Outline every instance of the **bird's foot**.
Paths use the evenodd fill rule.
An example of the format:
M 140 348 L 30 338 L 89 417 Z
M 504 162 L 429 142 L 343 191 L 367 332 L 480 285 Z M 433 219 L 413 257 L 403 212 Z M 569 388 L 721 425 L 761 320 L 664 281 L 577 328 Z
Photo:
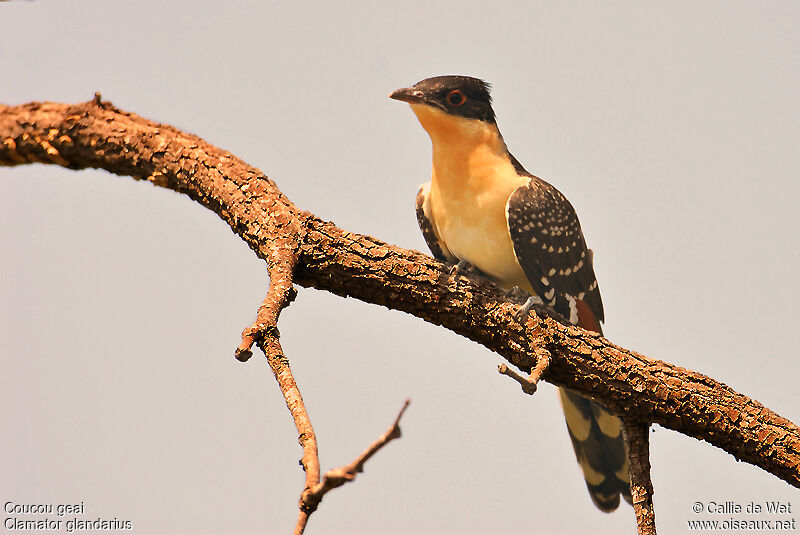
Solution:
M 536 296 L 529 296 L 525 302 L 520 308 L 515 315 L 515 320 L 520 323 L 525 323 L 528 317 L 530 310 L 536 305 L 543 305 L 544 303 L 540 297 Z M 521 291 L 518 287 L 514 288 Z M 514 289 L 510 290 L 514 292 Z
M 510 298 L 514 299 L 520 302 L 525 302 L 530 296 L 530 294 L 518 286 L 511 287 L 513 288 L 504 290 L 505 295 Z
M 463 275 L 467 273 L 473 269 L 473 267 L 468 261 L 464 260 L 460 260 L 451 267 L 449 274 L 450 277 L 454 279 L 461 275 Z

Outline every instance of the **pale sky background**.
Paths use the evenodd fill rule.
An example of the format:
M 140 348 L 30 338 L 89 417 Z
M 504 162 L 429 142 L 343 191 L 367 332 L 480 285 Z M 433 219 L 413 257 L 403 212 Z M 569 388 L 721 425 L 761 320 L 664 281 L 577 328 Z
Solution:
M 514 155 L 531 171 L 558 186 L 577 208 L 595 263 L 606 311 L 605 335 L 617 344 L 711 375 L 798 423 L 797 331 L 800 109 L 800 5 L 796 2 L 691 2 L 293 2 L 14 2 L 0 5 L 0 103 L 86 101 L 97 91 L 121 108 L 198 135 L 265 171 L 298 206 L 353 231 L 406 247 L 426 250 L 414 217 L 414 194 L 430 173 L 430 142 L 406 105 L 387 99 L 390 91 L 436 74 L 468 74 L 492 81 L 499 125 Z M 140 534 L 282 534 L 291 531 L 303 482 L 296 431 L 262 354 L 241 365 L 232 354 L 268 288 L 265 266 L 217 216 L 178 194 L 101 171 L 69 171 L 53 166 L 0 167 L 0 404 L 3 408 L 0 499 L 17 503 L 85 503 L 84 520 L 123 518 Z M 530 398 L 495 370 L 501 358 L 465 339 L 399 312 L 303 288 L 280 322 L 282 339 L 318 434 L 323 471 L 348 462 L 389 426 L 405 397 L 413 399 L 402 425 L 404 435 L 370 461 L 356 482 L 329 494 L 310 521 L 308 534 L 401 534 L 634 533 L 634 513 L 626 504 L 610 516 L 595 510 L 584 487 L 551 384 Z M 687 533 L 687 519 L 749 520 L 754 516 L 692 514 L 693 502 L 791 502 L 794 514 L 759 517 L 800 520 L 800 490 L 711 446 L 655 426 L 651 445 L 657 519 L 661 533 Z

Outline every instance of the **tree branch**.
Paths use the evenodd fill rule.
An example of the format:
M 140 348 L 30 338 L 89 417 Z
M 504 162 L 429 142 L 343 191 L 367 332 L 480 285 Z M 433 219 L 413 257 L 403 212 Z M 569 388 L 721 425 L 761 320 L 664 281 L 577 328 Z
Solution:
M 800 428 L 757 402 L 704 375 L 621 348 L 594 333 L 559 323 L 542 307 L 534 307 L 526 326 L 518 323 L 514 317 L 519 305 L 487 281 L 460 278 L 457 284 L 449 284 L 446 266 L 418 252 L 395 247 L 368 236 L 350 233 L 297 208 L 261 171 L 192 135 L 120 110 L 97 99 L 83 104 L 31 103 L 12 107 L 0 106 L 0 165 L 18 165 L 35 162 L 54 164 L 73 169 L 100 168 L 184 193 L 223 218 L 269 266 L 271 274 L 282 261 L 281 251 L 296 250 L 297 264 L 292 268 L 294 282 L 411 314 L 465 336 L 502 355 L 512 365 L 527 373 L 535 366 L 535 349 L 545 349 L 552 357 L 546 376 L 547 381 L 590 395 L 627 420 L 654 423 L 706 441 L 781 478 L 796 487 L 800 487 Z
M 355 479 L 357 473 L 363 472 L 363 466 L 370 458 L 392 440 L 400 438 L 401 434 L 400 421 L 404 413 L 410 404 L 410 400 L 406 399 L 392 426 L 353 461 L 349 464 L 326 472 L 323 481 L 305 491 L 301 500 L 301 510 L 308 510 L 309 514 L 315 510 L 325 494 L 329 491 Z
M 639 535 L 656 535 L 655 514 L 653 503 L 653 488 L 650 475 L 649 444 L 649 425 L 625 419 L 622 423 L 626 449 L 630 463 L 630 483 L 632 503 L 636 516 Z

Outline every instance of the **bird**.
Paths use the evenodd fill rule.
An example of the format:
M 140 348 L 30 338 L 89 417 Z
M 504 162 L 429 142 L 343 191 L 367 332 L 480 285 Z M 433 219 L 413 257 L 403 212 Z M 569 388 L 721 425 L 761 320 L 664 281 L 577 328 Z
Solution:
M 552 308 L 575 325 L 602 334 L 603 305 L 594 270 L 592 252 L 588 249 L 575 209 L 560 191 L 544 180 L 528 172 L 510 152 L 498 128 L 488 82 L 459 74 L 426 78 L 413 85 L 393 91 L 389 98 L 408 103 L 432 142 L 432 180 L 420 186 L 416 199 L 417 220 L 425 240 L 435 258 L 459 267 L 469 266 L 507 290 L 520 288 Z M 592 501 L 601 511 L 610 512 L 618 508 L 621 496 L 630 503 L 629 460 L 625 451 L 621 421 L 601 404 L 573 391 L 561 388 L 560 397 L 570 439 Z

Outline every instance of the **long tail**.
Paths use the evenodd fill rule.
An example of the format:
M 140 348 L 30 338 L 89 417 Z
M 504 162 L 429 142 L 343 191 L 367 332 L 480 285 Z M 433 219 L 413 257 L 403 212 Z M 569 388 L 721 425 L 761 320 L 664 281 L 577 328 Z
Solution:
M 591 497 L 596 506 L 604 512 L 614 511 L 620 505 L 620 493 L 627 502 L 631 503 L 629 468 L 629 461 L 626 454 L 622 432 L 622 422 L 598 403 L 569 390 L 560 389 L 560 396 L 568 430 L 578 462 L 582 470 Z M 588 307 L 578 301 L 578 326 L 601 333 L 601 327 Z
M 610 512 L 616 509 L 620 502 L 620 493 L 629 503 L 631 502 L 628 458 L 625 453 L 620 420 L 611 414 L 601 405 L 571 391 L 560 389 L 560 395 L 569 433 L 577 459 L 582 470 L 591 497 L 596 506 L 603 511 Z

